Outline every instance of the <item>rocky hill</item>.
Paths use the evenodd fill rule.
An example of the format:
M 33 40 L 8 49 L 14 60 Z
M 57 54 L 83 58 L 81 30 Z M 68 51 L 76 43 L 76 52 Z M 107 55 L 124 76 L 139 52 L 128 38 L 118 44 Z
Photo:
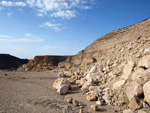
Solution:
M 33 60 L 31 60 L 26 64 L 22 65 L 19 69 L 18 67 L 18 71 L 42 71 L 51 70 L 57 67 L 59 62 L 61 62 L 67 59 L 69 56 L 35 56 Z
M 12 56 L 8 54 L 0 54 L 0 69 L 16 69 L 22 65 L 27 63 L 29 61 L 26 59 L 21 59 L 14 56 Z
M 114 47 L 121 43 L 128 42 L 129 42 L 136 39 L 143 37 L 148 36 L 150 35 L 150 19 L 147 19 L 131 26 L 116 30 L 103 36 L 99 38 L 93 43 L 87 47 L 86 46 L 85 50 L 80 51 L 78 54 L 72 57 L 63 63 L 60 63 L 61 66 L 63 64 L 67 67 L 65 68 L 72 67 L 83 67 L 93 62 L 94 62 L 103 55 L 108 53 L 108 51 L 109 53 L 112 46 L 112 48 Z
M 66 94 L 69 89 L 66 91 L 67 86 L 71 87 L 73 84 L 80 88 L 81 92 L 84 93 L 88 101 L 95 101 L 95 106 L 99 106 L 108 105 L 112 106 L 118 109 L 116 112 L 123 113 L 150 113 L 150 55 L 150 18 L 141 22 L 131 26 L 121 29 L 112 32 L 98 39 L 84 50 L 80 52 L 76 55 L 66 60 L 64 65 L 69 71 L 64 71 L 59 73 L 59 77 L 61 77 L 54 82 L 53 86 L 59 94 Z M 58 65 L 63 66 L 63 62 Z

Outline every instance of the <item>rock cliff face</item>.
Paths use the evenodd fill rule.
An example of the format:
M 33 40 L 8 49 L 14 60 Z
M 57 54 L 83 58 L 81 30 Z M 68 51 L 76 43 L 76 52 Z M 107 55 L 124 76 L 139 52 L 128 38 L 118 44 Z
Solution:
M 85 50 L 80 51 L 78 54 L 72 57 L 66 61 L 65 60 L 65 64 L 66 68 L 75 67 L 83 67 L 93 62 L 94 62 L 103 55 L 106 54 L 111 51 L 111 46 L 112 48 L 119 44 L 126 42 L 129 42 L 136 39 L 140 39 L 141 37 L 145 37 L 150 35 L 150 19 L 147 19 L 131 26 L 116 30 L 103 36 L 99 38 L 93 43 L 87 47 L 86 46 Z
M 21 59 L 14 56 L 12 56 L 8 54 L 0 54 L 0 69 L 16 69 L 22 65 L 23 64 L 27 63 L 29 61 L 26 59 Z
M 35 56 L 35 57 L 34 59 L 29 61 L 28 63 L 23 65 L 19 68 L 18 67 L 18 71 L 42 71 L 51 70 L 55 68 L 58 64 L 58 63 L 63 61 L 67 59 L 69 57 L 67 56 Z

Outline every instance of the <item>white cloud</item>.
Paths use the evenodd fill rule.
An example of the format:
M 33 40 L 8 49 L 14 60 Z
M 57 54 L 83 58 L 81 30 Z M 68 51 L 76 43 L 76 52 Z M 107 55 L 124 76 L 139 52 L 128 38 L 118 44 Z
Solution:
M 59 28 L 63 25 L 59 24 L 53 24 L 49 22 L 46 22 L 41 25 L 39 26 L 42 27 L 50 28 L 56 32 L 61 31 L 61 28 Z
M 9 17 L 13 17 L 11 16 L 15 13 L 11 12 L 8 12 L 10 13 L 6 13 Z
M 27 37 L 31 37 L 33 35 L 28 33 L 24 35 Z
M 68 10 L 66 11 L 61 11 L 55 12 L 50 15 L 52 17 L 60 17 L 64 19 L 70 19 L 76 17 L 76 13 L 77 12 Z
M 0 38 L 11 38 L 9 36 L 5 35 L 0 35 Z
M 13 0 L 2 0 L 4 1 L 0 1 L 0 5 L 2 8 L 0 8 L 0 10 L 5 6 L 6 7 L 13 7 L 11 6 L 18 7 L 29 7 L 35 10 L 37 15 L 38 16 L 42 17 L 43 16 L 49 16 L 50 14 L 50 17 L 56 17 L 65 19 L 69 19 L 77 17 L 77 9 L 87 10 L 88 9 L 92 9 L 92 6 L 95 0 L 25 0 L 20 2 Z M 22 9 L 19 10 L 22 11 Z
M 25 37 L 27 38 L 14 38 L 10 36 L 2 35 L 0 35 L 0 42 L 2 43 L 15 42 L 19 42 L 23 43 L 30 42 L 34 42 L 36 43 L 39 42 L 37 43 L 42 42 L 44 41 L 44 39 L 34 36 L 33 35 L 29 37 L 27 37 L 29 34 Z
M 51 46 L 47 45 L 43 47 L 42 46 L 41 51 L 43 51 L 51 49 L 61 49 L 65 47 L 59 46 Z
M 85 9 L 89 9 L 93 8 L 91 6 L 95 0 L 26 0 L 26 4 L 27 4 L 32 8 L 33 8 L 38 12 L 38 16 L 50 15 L 52 17 L 58 17 L 62 18 L 69 19 L 73 18 L 77 16 L 76 14 L 77 14 L 75 10 L 78 9 L 82 9 L 87 10 Z
M 23 2 L 18 2 L 6 1 L 2 1 L 1 0 L 0 5 L 9 7 L 16 6 L 21 7 L 25 7 L 27 5 Z

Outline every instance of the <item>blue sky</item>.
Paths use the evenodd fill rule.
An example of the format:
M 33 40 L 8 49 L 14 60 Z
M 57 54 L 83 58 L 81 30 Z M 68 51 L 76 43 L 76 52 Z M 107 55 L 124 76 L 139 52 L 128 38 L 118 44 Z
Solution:
M 128 26 L 150 17 L 150 0 L 0 0 L 0 53 L 6 53 L 22 58 L 28 58 L 30 59 L 37 55 L 72 55 L 77 54 L 81 50 L 92 43 L 98 38 L 114 30 Z

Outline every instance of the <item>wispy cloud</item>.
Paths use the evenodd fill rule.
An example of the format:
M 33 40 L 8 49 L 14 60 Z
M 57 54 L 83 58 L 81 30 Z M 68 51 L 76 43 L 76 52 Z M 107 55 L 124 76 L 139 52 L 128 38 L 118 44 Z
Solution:
M 61 49 L 65 47 L 59 46 L 51 46 L 47 45 L 43 47 L 42 46 L 41 51 L 52 49 Z
M 34 8 L 37 12 L 38 14 L 36 15 L 41 16 L 45 16 L 43 15 L 47 16 L 50 15 L 52 17 L 57 17 L 65 19 L 69 19 L 77 17 L 76 9 L 84 9 L 82 10 L 92 9 L 92 4 L 93 4 L 95 0 L 26 0 L 26 4 L 30 5 L 29 6 L 29 7 Z
M 64 19 L 70 19 L 76 17 L 76 12 L 74 11 L 67 10 L 65 11 L 61 11 L 55 12 L 50 15 L 52 17 L 60 17 Z
M 82 10 L 92 9 L 92 6 L 95 0 L 27 0 L 19 2 L 4 0 L 2 1 L 0 1 L 0 6 L 3 7 L 28 7 L 33 8 L 36 12 L 37 16 L 48 16 L 50 15 L 52 17 L 58 17 L 62 18 L 69 19 L 73 18 L 77 16 L 77 12 L 76 14 L 77 9 L 84 9 Z
M 40 38 L 41 37 L 33 36 L 33 35 L 29 37 L 28 38 L 28 34 L 25 38 L 14 38 L 10 36 L 2 35 L 0 35 L 0 42 L 8 43 L 9 42 L 19 42 L 23 43 L 30 42 L 36 42 L 34 43 L 39 42 L 37 43 L 42 42 L 44 41 L 44 39 Z
M 31 37 L 33 35 L 29 33 L 26 33 L 25 36 L 27 37 Z
M 0 35 L 0 38 L 11 38 L 9 36 L 5 35 Z
M 9 17 L 13 17 L 11 16 L 15 13 L 11 12 L 8 12 L 10 13 L 6 13 Z
M 41 25 L 39 26 L 42 27 L 50 28 L 56 32 L 63 30 L 59 27 L 63 26 L 60 24 L 53 24 L 49 22 L 46 22 Z
M 13 6 L 25 7 L 26 5 L 26 3 L 22 2 L 18 2 L 6 1 L 1 1 L 0 4 L 2 6 L 12 7 Z

